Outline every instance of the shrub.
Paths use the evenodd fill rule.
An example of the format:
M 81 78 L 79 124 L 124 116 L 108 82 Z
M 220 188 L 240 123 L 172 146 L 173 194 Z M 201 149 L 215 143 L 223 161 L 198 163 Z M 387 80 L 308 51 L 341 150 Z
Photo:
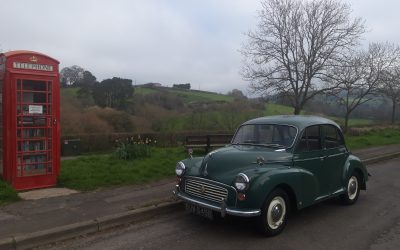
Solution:
M 152 140 L 148 138 L 142 140 L 139 134 L 137 141 L 136 139 L 135 141 L 133 137 L 127 138 L 124 140 L 116 140 L 116 148 L 114 152 L 114 156 L 119 159 L 128 160 L 140 158 L 150 157 L 151 155 L 152 146 L 156 144 L 156 140 Z

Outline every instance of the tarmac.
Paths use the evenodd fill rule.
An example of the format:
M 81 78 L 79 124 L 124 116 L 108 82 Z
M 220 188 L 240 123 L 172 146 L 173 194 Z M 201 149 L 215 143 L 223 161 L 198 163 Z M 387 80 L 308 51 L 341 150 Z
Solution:
M 177 209 L 183 209 L 181 203 L 175 200 L 172 194 L 175 184 L 175 177 L 140 185 L 136 185 L 113 188 L 101 188 L 94 191 L 84 192 L 78 192 L 66 189 L 45 189 L 19 193 L 23 200 L 6 205 L 0 206 L 0 249 L 24 249 L 38 246 L 79 236 L 133 223 L 147 219 L 159 214 L 169 213 Z M 389 146 L 373 147 L 361 150 L 353 151 L 354 155 L 358 156 L 366 165 L 400 156 L 400 145 L 391 145 Z

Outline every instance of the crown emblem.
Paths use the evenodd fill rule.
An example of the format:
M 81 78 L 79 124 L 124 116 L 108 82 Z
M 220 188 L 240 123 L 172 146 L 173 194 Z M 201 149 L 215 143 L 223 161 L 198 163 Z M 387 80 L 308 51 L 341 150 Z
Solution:
M 35 63 L 39 62 L 38 61 L 37 57 L 33 56 L 29 58 L 30 61 Z

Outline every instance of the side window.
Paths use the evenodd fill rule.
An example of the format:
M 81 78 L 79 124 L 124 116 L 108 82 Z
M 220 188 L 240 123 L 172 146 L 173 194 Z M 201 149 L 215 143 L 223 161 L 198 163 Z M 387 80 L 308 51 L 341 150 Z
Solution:
M 298 145 L 297 150 L 299 152 L 304 152 L 317 150 L 321 150 L 321 142 L 320 129 L 319 125 L 314 125 L 316 126 L 311 126 L 306 128 Z
M 343 138 L 339 130 L 335 127 L 331 125 L 324 125 L 325 134 L 325 138 L 324 143 L 325 141 L 325 147 L 329 149 L 330 148 L 336 148 L 344 145 L 344 144 Z
M 308 147 L 307 136 L 306 131 L 304 131 L 296 150 L 298 153 L 302 152 L 306 152 L 308 151 Z
M 308 144 L 309 146 L 309 151 L 319 150 L 321 149 L 321 145 L 320 130 L 318 125 L 314 126 L 311 126 L 307 128 L 306 128 Z

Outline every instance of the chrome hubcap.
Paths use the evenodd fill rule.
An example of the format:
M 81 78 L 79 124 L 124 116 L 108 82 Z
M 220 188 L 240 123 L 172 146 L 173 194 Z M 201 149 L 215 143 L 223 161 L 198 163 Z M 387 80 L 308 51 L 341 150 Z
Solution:
M 279 221 L 280 217 L 281 219 L 282 213 L 282 206 L 279 204 L 276 205 L 272 208 L 271 215 L 273 221 L 275 222 Z
M 286 206 L 285 201 L 282 197 L 278 196 L 277 195 L 270 203 L 268 207 L 267 214 L 267 223 L 269 227 L 273 229 L 277 229 L 283 222 L 286 214 Z
M 358 189 L 358 181 L 356 177 L 354 176 L 352 176 L 349 180 L 347 190 L 349 199 L 352 200 L 356 198 Z

